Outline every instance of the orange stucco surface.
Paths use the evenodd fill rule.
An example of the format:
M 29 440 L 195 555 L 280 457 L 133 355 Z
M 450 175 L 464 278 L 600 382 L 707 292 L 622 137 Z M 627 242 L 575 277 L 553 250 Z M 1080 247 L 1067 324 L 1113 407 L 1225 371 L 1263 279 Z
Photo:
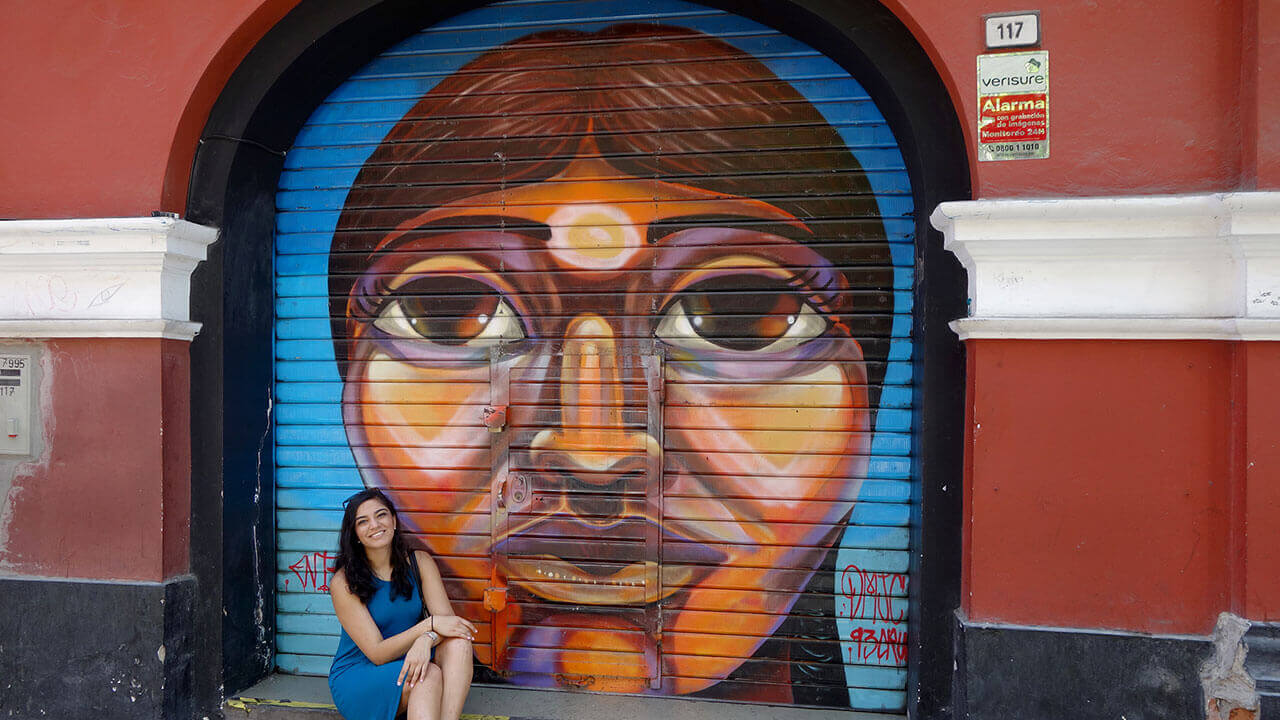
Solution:
M 138 216 L 156 210 L 183 211 L 191 160 L 209 109 L 238 62 L 298 0 L 226 0 L 222 2 L 127 0 L 89 2 L 28 2 L 7 15 L 0 50 L 0 95 L 13 103 L 0 122 L 0 216 L 21 218 Z M 1052 155 L 1048 160 L 972 164 L 976 197 L 1073 196 L 1221 191 L 1252 187 L 1280 187 L 1280 46 L 1277 41 L 1280 10 L 1255 0 L 1169 0 L 1116 3 L 1070 0 L 1043 7 L 1044 45 L 1051 58 L 1050 133 Z M 887 0 L 932 55 L 959 108 L 972 154 L 976 99 L 975 56 L 982 51 L 980 16 L 1009 8 L 993 0 Z M 1141 42 L 1158 34 L 1160 42 Z
M 68 339 L 40 343 L 49 361 L 45 382 L 50 390 L 49 406 L 41 411 L 46 453 L 18 471 L 8 497 L 11 513 L 5 542 L 0 549 L 0 572 L 39 576 L 159 581 L 186 572 L 189 566 L 190 464 L 188 342 L 153 339 Z

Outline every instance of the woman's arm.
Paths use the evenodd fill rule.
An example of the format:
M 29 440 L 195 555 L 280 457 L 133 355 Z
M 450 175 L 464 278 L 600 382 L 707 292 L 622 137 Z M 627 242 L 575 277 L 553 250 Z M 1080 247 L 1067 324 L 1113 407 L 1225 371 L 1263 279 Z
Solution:
M 425 619 L 406 630 L 388 638 L 383 637 L 365 605 L 348 587 L 343 573 L 339 571 L 333 577 L 329 585 L 335 612 L 343 628 L 363 653 L 376 665 L 381 665 L 405 656 L 409 649 L 430 629 L 430 621 Z
M 422 590 L 431 618 L 427 626 L 444 637 L 462 637 L 473 640 L 477 632 L 474 625 L 465 619 L 455 615 L 436 564 L 429 554 L 421 551 L 415 551 L 414 556 L 419 568 L 423 586 Z

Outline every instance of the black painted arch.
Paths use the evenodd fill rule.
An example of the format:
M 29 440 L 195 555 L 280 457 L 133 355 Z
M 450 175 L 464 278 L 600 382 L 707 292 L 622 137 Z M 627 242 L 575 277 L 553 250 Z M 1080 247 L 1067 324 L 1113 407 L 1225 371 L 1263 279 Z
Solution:
M 221 228 L 220 237 L 192 278 L 191 318 L 204 326 L 192 346 L 192 566 L 200 587 L 196 610 L 196 667 L 196 710 L 215 711 L 222 699 L 269 674 L 274 652 L 274 512 L 271 420 L 272 354 L 272 241 L 275 193 L 285 152 L 311 113 L 341 82 L 381 52 L 426 26 L 485 3 L 468 1 L 428 3 L 417 0 L 309 0 L 289 13 L 250 51 L 223 89 L 203 130 L 194 161 L 186 210 L 188 220 Z M 915 194 L 916 220 L 916 472 L 921 493 L 912 527 L 912 598 L 908 706 L 911 717 L 940 718 L 952 716 L 953 613 L 959 603 L 964 367 L 962 347 L 946 323 L 964 314 L 965 284 L 963 271 L 928 223 L 928 214 L 940 201 L 970 198 L 968 162 L 959 119 L 936 69 L 904 24 L 876 0 L 702 0 L 704 4 L 739 14 L 798 38 L 841 64 L 866 88 L 897 136 Z

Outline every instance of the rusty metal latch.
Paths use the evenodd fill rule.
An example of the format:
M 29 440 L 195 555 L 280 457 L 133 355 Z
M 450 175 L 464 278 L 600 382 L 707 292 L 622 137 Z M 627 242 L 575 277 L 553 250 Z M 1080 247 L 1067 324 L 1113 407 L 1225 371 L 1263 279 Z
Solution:
M 499 587 L 491 586 L 485 588 L 483 592 L 483 603 L 486 610 L 492 612 L 501 612 L 506 608 L 507 596 L 507 591 L 505 587 Z
M 486 610 L 497 613 L 503 611 L 506 607 L 506 589 L 505 578 L 500 576 L 496 567 L 492 570 L 489 585 L 483 590 L 483 604 Z

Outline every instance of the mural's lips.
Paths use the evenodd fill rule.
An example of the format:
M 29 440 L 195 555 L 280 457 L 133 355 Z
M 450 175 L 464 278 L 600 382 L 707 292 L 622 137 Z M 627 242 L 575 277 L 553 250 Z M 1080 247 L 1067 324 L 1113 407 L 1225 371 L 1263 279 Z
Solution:
M 630 520 L 630 526 L 644 528 L 640 539 L 655 529 L 665 547 L 665 557 L 679 557 L 679 564 L 664 565 L 660 576 L 654 559 L 640 557 L 646 545 L 643 539 L 621 541 L 608 537 L 608 529 L 589 525 L 571 516 L 554 514 L 534 520 L 503 536 L 494 546 L 510 585 L 519 586 L 546 600 L 568 603 L 600 605 L 635 605 L 655 602 L 695 583 L 727 561 L 727 555 L 719 550 L 684 536 L 646 517 L 636 516 L 621 518 L 612 528 Z M 603 572 L 599 566 L 583 566 L 587 559 L 562 559 L 568 538 L 579 547 L 590 547 L 590 561 L 609 564 Z

